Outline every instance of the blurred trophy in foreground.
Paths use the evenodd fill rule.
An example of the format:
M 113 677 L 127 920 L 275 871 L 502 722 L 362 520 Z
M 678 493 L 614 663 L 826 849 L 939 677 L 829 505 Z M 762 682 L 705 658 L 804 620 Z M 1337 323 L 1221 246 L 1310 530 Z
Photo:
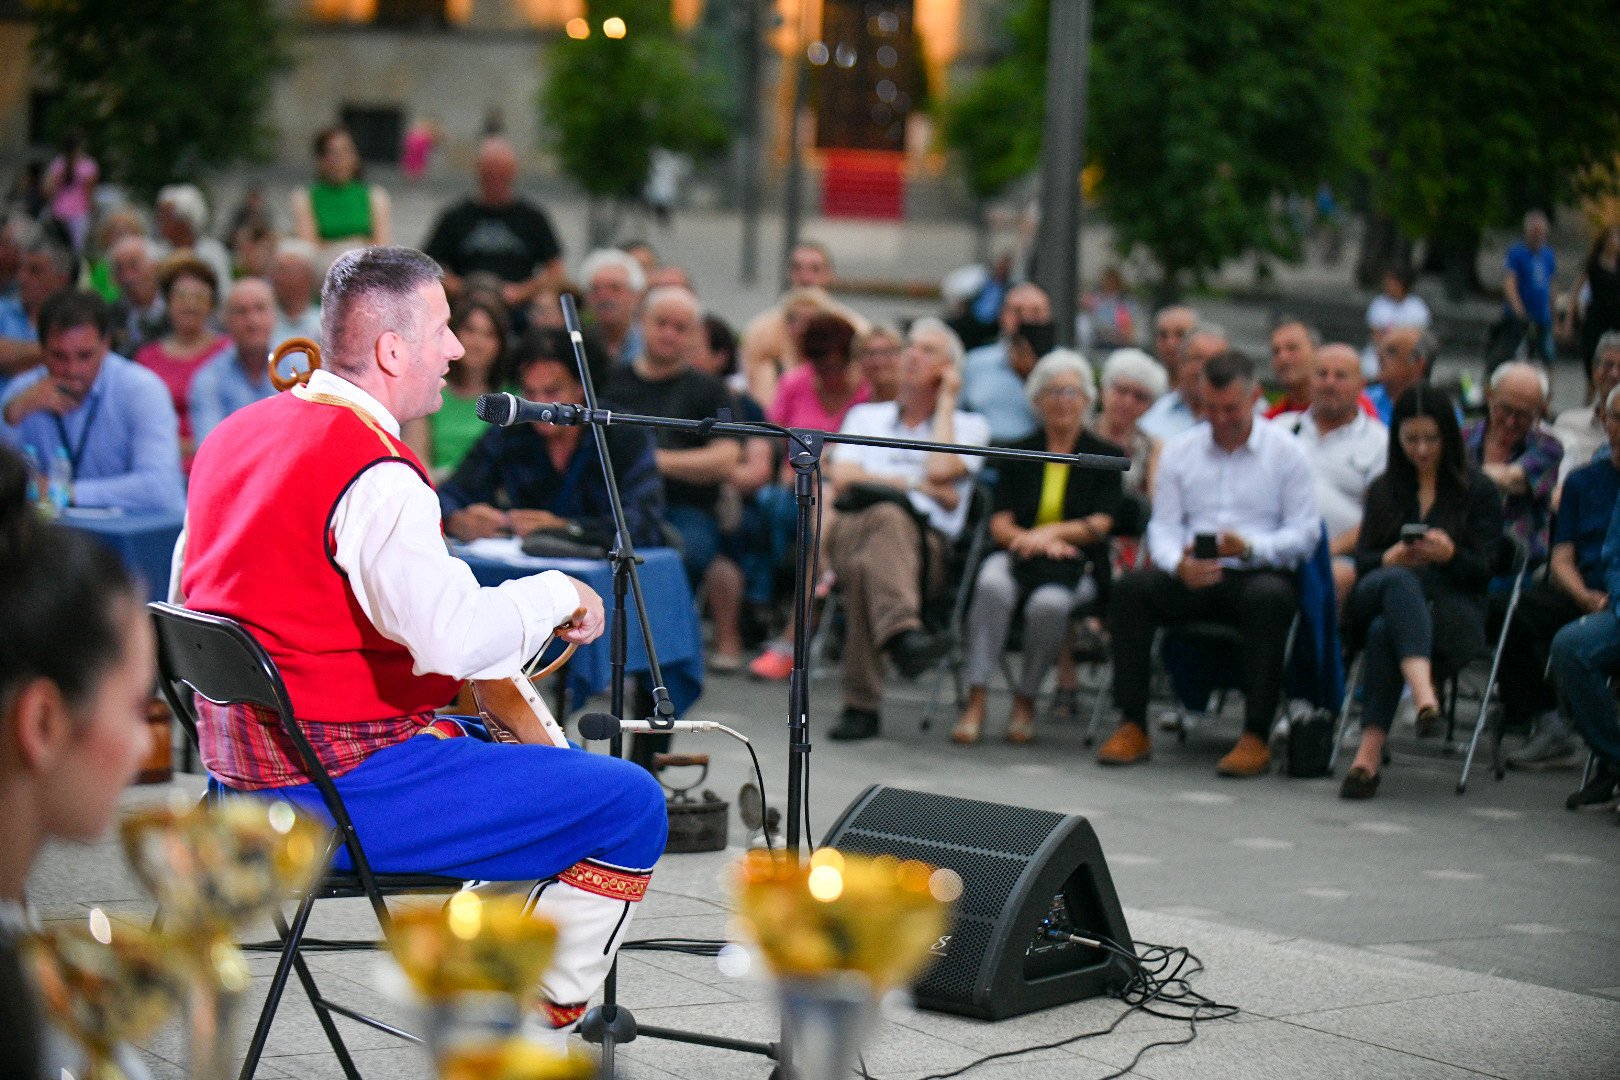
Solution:
M 736 877 L 737 909 L 744 930 L 761 951 L 776 980 L 793 1074 L 803 1080 L 841 1080 L 854 1070 L 859 1051 L 876 1015 L 879 997 L 903 985 L 922 968 L 946 926 L 949 904 L 961 894 L 961 880 L 954 871 L 886 856 L 866 858 L 823 847 L 805 863 L 779 854 L 753 850 L 739 863 Z
M 161 935 L 132 926 L 112 923 L 101 909 L 93 909 L 87 924 L 55 925 L 32 936 L 27 946 L 35 981 L 42 1002 L 56 1026 L 84 1050 L 86 1070 L 83 1080 L 126 1080 L 115 1059 L 121 1044 L 150 1037 L 183 1000 L 191 980 L 191 964 Z
M 586 1054 L 561 1055 L 522 1039 L 517 1033 L 525 1014 L 536 1006 L 536 987 L 553 954 L 557 937 L 554 925 L 527 912 L 523 897 L 486 897 L 470 890 L 457 893 L 442 907 L 404 911 L 395 916 L 392 950 L 425 1023 L 423 1034 L 443 1080 L 585 1080 L 594 1074 L 594 1063 Z
M 289 803 L 235 797 L 208 805 L 184 802 L 132 812 L 121 822 L 120 835 L 132 870 L 157 901 L 161 940 L 189 961 L 192 1074 L 195 1080 L 222 1080 L 232 1072 L 234 1024 L 240 995 L 247 985 L 250 973 L 234 937 L 249 924 L 267 916 L 289 897 L 311 885 L 324 866 L 327 847 L 324 828 L 296 812 Z

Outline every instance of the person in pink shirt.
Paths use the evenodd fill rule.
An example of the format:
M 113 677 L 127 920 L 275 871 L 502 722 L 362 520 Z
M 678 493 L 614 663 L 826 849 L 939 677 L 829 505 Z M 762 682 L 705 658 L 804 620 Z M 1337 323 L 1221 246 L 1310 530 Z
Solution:
M 181 258 L 167 263 L 159 277 L 171 329 L 166 335 L 141 347 L 132 359 L 159 375 L 169 390 L 178 416 L 183 466 L 188 472 L 196 447 L 189 412 L 189 389 L 195 374 L 231 344 L 229 337 L 215 331 L 210 323 L 218 293 L 217 279 L 211 267 L 196 258 Z
M 76 252 L 83 250 L 93 206 L 93 192 L 99 178 L 99 167 L 93 159 L 83 152 L 79 135 L 69 132 L 63 140 L 62 151 L 48 166 L 44 182 L 44 191 L 49 203 L 51 213 L 67 230 Z
M 869 400 L 870 389 L 853 362 L 854 327 L 838 314 L 822 313 L 814 316 L 806 323 L 800 335 L 799 350 L 805 362 L 785 373 L 779 381 L 776 395 L 767 413 L 772 422 L 789 427 L 809 428 L 832 432 L 838 431 L 848 410 L 854 405 Z

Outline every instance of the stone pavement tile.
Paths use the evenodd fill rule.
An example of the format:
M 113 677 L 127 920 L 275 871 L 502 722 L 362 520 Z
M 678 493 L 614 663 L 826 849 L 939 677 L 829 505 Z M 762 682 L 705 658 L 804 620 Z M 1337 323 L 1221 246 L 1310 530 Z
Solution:
M 1418 942 L 1421 948 L 1432 950 L 1433 955 L 1427 958 L 1431 963 L 1449 963 L 1505 978 L 1547 985 L 1567 982 L 1570 974 L 1564 951 L 1571 946 L 1586 957 L 1580 968 L 1580 976 L 1588 982 L 1584 989 L 1591 990 L 1620 982 L 1620 950 L 1612 939 L 1585 934 L 1570 934 L 1578 941 L 1562 943 L 1558 952 L 1548 950 L 1542 937 L 1533 935 L 1508 934 Z
M 1196 1039 L 1185 1045 L 1149 1048 L 1131 1075 L 1146 1080 L 1209 1080 L 1216 1077 L 1237 1080 L 1366 1080 L 1397 1077 L 1401 1080 L 1460 1080 L 1481 1075 L 1419 1053 L 1408 1053 L 1349 1038 L 1301 1028 L 1280 1021 L 1268 1020 L 1245 1024 L 1210 1022 L 1198 1024 Z M 1177 1032 L 1121 1033 L 1088 1042 L 1081 1050 L 1088 1059 L 1104 1062 L 1109 1067 L 1073 1074 L 1077 1077 L 1100 1076 L 1126 1065 L 1154 1037 L 1182 1040 L 1188 1028 L 1184 1023 Z
M 365 1077 L 386 1077 L 390 1080 L 433 1080 L 436 1074 L 431 1060 L 425 1049 L 394 1040 L 389 1047 L 353 1051 L 352 1056 L 358 1071 Z M 343 1080 L 344 1074 L 336 1056 L 328 1049 L 323 1053 L 303 1053 L 263 1058 L 258 1076 L 275 1078 L 290 1077 L 296 1080 Z
M 1424 1000 L 1347 1008 L 1290 1017 L 1289 1024 L 1363 1040 L 1370 1044 L 1440 1060 L 1496 1076 L 1538 1080 L 1608 1080 L 1615 1075 L 1615 1063 L 1620 1057 L 1620 1003 L 1526 984 L 1501 982 L 1485 990 Z

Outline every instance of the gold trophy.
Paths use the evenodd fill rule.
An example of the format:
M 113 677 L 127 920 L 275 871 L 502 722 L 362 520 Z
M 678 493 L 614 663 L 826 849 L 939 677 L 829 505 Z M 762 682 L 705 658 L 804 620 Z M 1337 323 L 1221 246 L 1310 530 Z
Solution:
M 594 1074 L 594 1063 L 584 1055 L 564 1056 L 534 1045 L 515 1035 L 526 1011 L 534 1005 L 536 985 L 554 953 L 557 933 L 554 925 L 529 913 L 520 897 L 486 897 L 463 890 L 441 907 L 403 911 L 394 918 L 393 956 L 422 1004 L 426 1041 L 444 1080 L 584 1080 Z
M 919 972 L 946 926 L 949 906 L 961 893 L 961 881 L 956 872 L 887 856 L 866 858 L 823 847 L 804 864 L 791 857 L 755 850 L 739 862 L 736 874 L 737 909 L 742 929 L 755 942 L 775 977 L 793 1073 L 804 1080 L 842 1080 L 854 1069 L 859 1049 L 877 1013 L 877 1000 Z
M 132 870 L 158 902 L 160 941 L 189 962 L 192 1075 L 200 1080 L 222 1080 L 231 1073 L 237 1003 L 250 978 L 246 963 L 233 938 L 249 923 L 264 917 L 293 894 L 310 886 L 324 867 L 327 848 L 324 829 L 286 803 L 236 797 L 209 804 L 176 801 L 167 806 L 130 812 L 121 824 L 120 835 Z
M 116 1065 L 115 1056 L 120 1044 L 149 1037 L 183 1000 L 191 980 L 191 965 L 164 936 L 135 927 L 112 923 L 101 909 L 93 909 L 87 925 L 54 926 L 32 936 L 26 947 L 40 998 L 56 1025 L 83 1048 L 86 1056 L 86 1080 L 125 1080 L 125 1073 Z

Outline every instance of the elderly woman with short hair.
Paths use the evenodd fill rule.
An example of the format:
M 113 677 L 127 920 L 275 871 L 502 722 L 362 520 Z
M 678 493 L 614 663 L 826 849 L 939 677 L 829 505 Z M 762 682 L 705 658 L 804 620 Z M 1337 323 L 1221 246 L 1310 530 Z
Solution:
M 1168 376 L 1162 365 L 1139 348 L 1122 348 L 1112 352 L 1102 368 L 1100 410 L 1089 427 L 1102 439 L 1123 448 L 1131 459 L 1131 467 L 1124 477 L 1125 490 L 1145 498 L 1151 498 L 1154 473 L 1162 443 L 1140 430 L 1136 422 L 1169 389 Z
M 964 745 L 979 741 L 985 717 L 988 681 L 1004 648 L 1015 610 L 1024 614 L 1023 665 L 1007 730 L 1008 741 L 1023 743 L 1033 739 L 1035 700 L 1041 681 L 1065 642 L 1071 613 L 1079 605 L 1097 597 L 1109 577 L 1109 537 L 1122 492 L 1119 472 L 1085 469 L 1064 464 L 1015 460 L 1002 463 L 989 525 L 990 534 L 998 549 L 980 566 L 969 616 L 966 673 L 969 698 L 951 736 Z M 1078 353 L 1058 349 L 1037 362 L 1026 383 L 1026 392 L 1041 429 L 1014 447 L 1061 453 L 1122 454 L 1122 449 L 1086 431 L 1084 422 L 1094 396 L 1092 369 Z

